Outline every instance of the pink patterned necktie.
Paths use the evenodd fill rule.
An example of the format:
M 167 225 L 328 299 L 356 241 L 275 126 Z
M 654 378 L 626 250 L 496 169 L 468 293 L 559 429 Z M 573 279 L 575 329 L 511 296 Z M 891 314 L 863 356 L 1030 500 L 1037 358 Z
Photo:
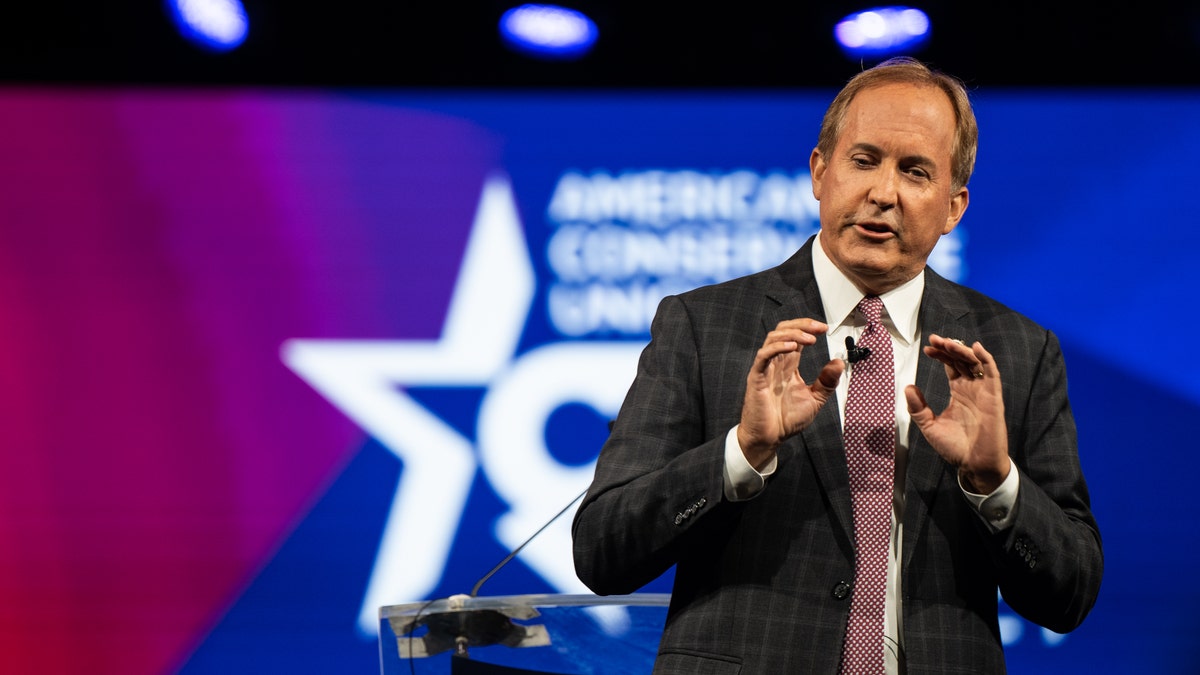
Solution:
M 844 442 L 850 482 L 855 540 L 855 577 L 846 635 L 842 650 L 841 672 L 848 675 L 884 673 L 884 642 L 886 579 L 890 541 L 895 449 L 895 393 L 892 341 L 881 321 L 883 303 L 877 296 L 862 299 L 857 308 L 868 321 L 858 345 L 870 349 L 869 357 L 852 365 L 844 422 Z

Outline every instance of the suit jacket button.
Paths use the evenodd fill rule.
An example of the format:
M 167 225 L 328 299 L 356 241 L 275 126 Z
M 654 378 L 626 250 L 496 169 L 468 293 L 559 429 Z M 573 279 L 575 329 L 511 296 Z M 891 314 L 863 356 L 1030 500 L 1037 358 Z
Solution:
M 851 585 L 844 581 L 840 581 L 832 588 L 832 594 L 835 599 L 842 600 L 849 596 L 851 589 Z

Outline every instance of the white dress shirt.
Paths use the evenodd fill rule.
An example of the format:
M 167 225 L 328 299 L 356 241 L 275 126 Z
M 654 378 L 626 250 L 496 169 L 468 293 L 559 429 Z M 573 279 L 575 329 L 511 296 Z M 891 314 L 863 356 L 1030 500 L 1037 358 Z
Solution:
M 888 566 L 885 611 L 885 671 L 890 674 L 904 673 L 901 592 L 900 554 L 902 550 L 905 475 L 908 450 L 908 435 L 911 421 L 904 395 L 904 387 L 915 382 L 918 360 L 922 356 L 918 315 L 924 288 L 924 274 L 919 274 L 906 283 L 880 296 L 885 308 L 882 320 L 892 338 L 896 389 L 896 443 L 891 545 Z M 850 335 L 857 342 L 866 326 L 866 319 L 855 310 L 864 295 L 842 274 L 825 253 L 817 235 L 812 246 L 813 267 L 829 329 L 826 337 L 830 358 L 845 358 L 845 338 Z M 774 457 L 761 472 L 749 465 L 737 441 L 736 426 L 726 436 L 724 486 L 725 498 L 735 501 L 751 499 L 762 491 L 778 463 Z M 1005 482 L 989 495 L 979 495 L 963 490 L 963 494 L 993 531 L 1005 530 L 1013 522 L 1019 484 L 1018 473 L 1011 466 Z M 848 365 L 846 373 L 840 378 L 836 391 L 839 410 L 843 420 L 849 381 L 853 366 Z

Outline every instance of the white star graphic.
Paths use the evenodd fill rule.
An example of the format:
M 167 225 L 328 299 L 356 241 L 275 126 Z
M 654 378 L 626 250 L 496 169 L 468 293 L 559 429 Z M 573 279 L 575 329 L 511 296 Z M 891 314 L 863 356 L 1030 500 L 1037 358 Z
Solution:
M 438 585 L 477 469 L 481 463 L 490 483 L 512 509 L 496 523 L 497 539 L 513 550 L 588 485 L 594 466 L 566 467 L 556 461 L 545 447 L 544 428 L 550 413 L 565 402 L 582 402 L 607 415 L 615 415 L 633 374 L 641 345 L 633 343 L 566 342 L 543 345 L 513 360 L 534 293 L 535 280 L 510 184 L 505 177 L 493 176 L 485 183 L 441 338 L 435 341 L 288 340 L 280 350 L 286 365 L 403 461 L 403 469 L 358 620 L 363 634 L 378 634 L 378 607 L 422 599 Z M 473 443 L 407 394 L 401 386 L 486 387 L 478 418 L 478 458 Z M 569 519 L 561 519 L 521 553 L 520 558 L 562 593 L 586 591 L 575 576 L 569 554 Z
M 378 630 L 377 607 L 400 599 L 419 599 L 438 582 L 478 464 L 470 441 L 396 387 L 400 385 L 485 385 L 512 359 L 534 292 L 534 277 L 508 179 L 494 175 L 485 184 L 441 338 L 435 341 L 290 340 L 282 346 L 283 361 L 355 422 L 393 452 L 404 464 L 360 617 L 360 628 L 369 633 Z

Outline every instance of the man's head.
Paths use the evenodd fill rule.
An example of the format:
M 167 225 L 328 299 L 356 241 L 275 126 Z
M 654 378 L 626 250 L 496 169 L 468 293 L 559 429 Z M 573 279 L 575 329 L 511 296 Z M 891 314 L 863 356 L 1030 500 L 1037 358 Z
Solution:
M 833 262 L 866 293 L 877 294 L 893 289 L 919 274 L 939 238 L 954 229 L 969 203 L 966 183 L 973 169 L 977 137 L 975 120 L 962 85 L 952 78 L 933 72 L 916 61 L 904 59 L 886 62 L 853 78 L 833 102 L 826 114 L 819 141 L 810 158 L 814 195 L 820 201 L 821 243 Z
M 938 87 L 945 93 L 955 109 L 955 142 L 953 160 L 954 190 L 967 185 L 974 169 L 978 140 L 978 128 L 966 89 L 960 81 L 952 76 L 932 70 L 923 63 L 907 57 L 898 57 L 880 64 L 853 77 L 842 89 L 828 108 L 823 119 L 816 149 L 827 155 L 832 151 L 845 124 L 847 109 L 852 99 L 860 92 L 866 89 L 887 84 L 908 84 Z

